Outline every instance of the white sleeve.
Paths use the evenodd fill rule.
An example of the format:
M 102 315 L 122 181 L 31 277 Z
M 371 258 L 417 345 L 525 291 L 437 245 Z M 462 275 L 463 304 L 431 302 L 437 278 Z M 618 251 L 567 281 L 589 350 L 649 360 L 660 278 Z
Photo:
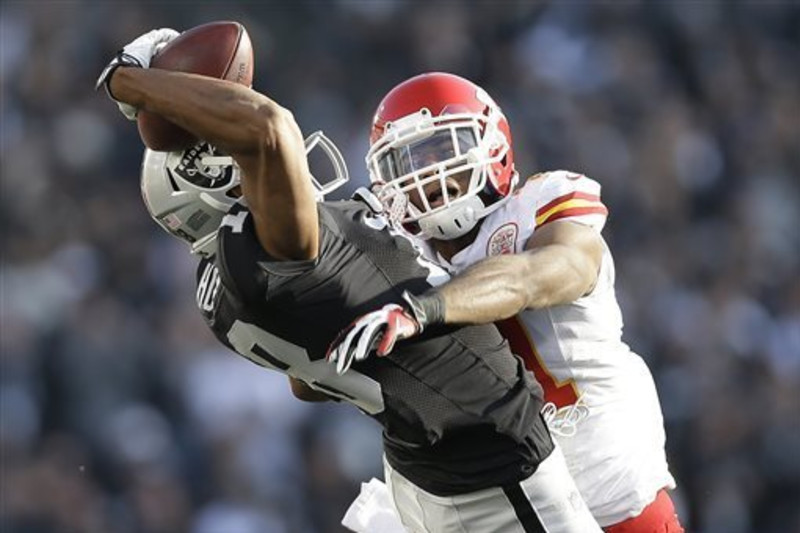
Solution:
M 609 213 L 606 207 L 602 202 L 600 195 L 601 187 L 599 183 L 592 179 L 580 174 L 560 170 L 547 173 L 537 180 L 535 223 L 537 228 L 553 221 L 566 219 L 587 225 L 601 232 Z

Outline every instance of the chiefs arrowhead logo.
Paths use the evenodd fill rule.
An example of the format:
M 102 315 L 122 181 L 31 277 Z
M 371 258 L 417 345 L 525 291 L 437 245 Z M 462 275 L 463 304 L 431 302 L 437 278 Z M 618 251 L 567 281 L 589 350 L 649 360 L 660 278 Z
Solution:
M 490 237 L 487 246 L 487 256 L 492 256 L 515 253 L 515 247 L 518 231 L 518 227 L 516 223 L 511 222 L 504 225 L 497 229 Z

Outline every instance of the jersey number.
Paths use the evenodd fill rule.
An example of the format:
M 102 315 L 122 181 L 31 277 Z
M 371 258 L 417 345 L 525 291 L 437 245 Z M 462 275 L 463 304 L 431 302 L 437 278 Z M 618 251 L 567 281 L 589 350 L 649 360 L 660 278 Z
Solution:
M 217 269 L 212 263 L 208 263 L 205 268 L 197 285 L 196 300 L 199 308 L 204 312 L 211 312 L 214 307 L 217 295 L 219 292 L 221 280 Z
M 522 357 L 525 367 L 534 373 L 537 380 L 544 389 L 545 401 L 552 403 L 558 408 L 576 404 L 579 395 L 574 380 L 570 379 L 559 381 L 549 372 L 543 363 L 540 356 L 536 350 L 533 342 L 519 318 L 515 316 L 496 323 L 499 330 L 508 341 L 512 352 Z
M 227 333 L 228 342 L 238 354 L 261 366 L 273 369 L 303 381 L 312 388 L 339 399 L 350 402 L 369 414 L 374 415 L 384 411 L 383 396 L 378 382 L 367 376 L 352 370 L 341 376 L 337 374 L 334 367 L 323 359 L 312 361 L 305 348 L 287 341 L 253 324 L 237 320 L 230 327 Z M 199 308 L 205 313 L 211 313 L 217 304 L 221 281 L 218 269 L 213 263 L 208 263 L 199 279 L 196 297 Z M 234 223 L 239 219 L 233 218 Z
M 354 371 L 349 371 L 341 376 L 337 374 L 334 367 L 323 359 L 311 361 L 305 348 L 287 341 L 255 325 L 238 320 L 237 319 L 229 330 L 227 336 L 230 343 L 239 354 L 261 366 L 268 367 L 303 381 L 312 388 L 353 404 L 369 414 L 374 415 L 384 410 L 384 404 L 380 384 L 367 376 Z

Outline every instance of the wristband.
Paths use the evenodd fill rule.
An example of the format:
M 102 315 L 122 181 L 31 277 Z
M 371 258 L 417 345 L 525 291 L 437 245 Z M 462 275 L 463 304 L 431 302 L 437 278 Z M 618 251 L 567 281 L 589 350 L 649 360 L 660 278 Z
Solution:
M 109 85 L 111 77 L 116 68 L 121 66 L 138 67 L 143 67 L 140 61 L 134 57 L 120 50 L 104 69 L 98 79 L 95 86 L 95 90 L 99 89 L 101 85 L 104 86 L 108 95 L 112 100 L 117 101 L 111 92 Z
M 432 291 L 420 296 L 415 296 L 404 290 L 403 299 L 408 303 L 408 309 L 419 325 L 420 332 L 424 331 L 427 327 L 442 324 L 444 323 L 444 303 L 441 297 L 438 293 Z

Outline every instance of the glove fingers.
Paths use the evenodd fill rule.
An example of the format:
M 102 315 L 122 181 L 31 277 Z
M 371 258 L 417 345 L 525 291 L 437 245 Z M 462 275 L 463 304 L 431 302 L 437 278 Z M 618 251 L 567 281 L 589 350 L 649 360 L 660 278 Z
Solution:
M 350 365 L 345 356 L 339 349 L 334 351 L 334 355 L 332 361 L 335 361 L 336 365 L 336 370 L 337 374 L 341 375 L 349 369 Z
M 377 356 L 383 356 L 388 355 L 392 350 L 397 340 L 408 337 L 406 336 L 403 326 L 403 316 L 397 313 L 392 313 L 387 322 L 386 327 L 386 331 L 377 347 Z
M 355 349 L 356 354 L 355 359 L 360 361 L 366 359 L 377 344 L 379 344 L 381 340 L 381 330 L 386 326 L 384 317 L 378 316 L 366 326 Z
M 154 43 L 166 43 L 177 37 L 180 33 L 175 30 L 171 28 L 159 28 L 151 32 Z
M 335 350 L 338 353 L 337 358 L 337 373 L 342 374 L 348 370 L 352 364 L 354 355 L 352 347 L 361 331 L 363 327 L 363 320 L 358 320 L 353 325 L 350 330 Z
M 350 330 L 353 324 L 344 329 L 340 331 L 331 343 L 330 343 L 326 352 L 326 359 L 331 362 L 335 362 L 338 355 L 338 348 L 342 341 L 346 335 Z
M 418 328 L 416 322 L 403 311 L 399 310 L 392 313 L 387 321 L 387 330 L 383 337 L 382 341 L 377 348 L 377 356 L 385 356 L 393 350 L 395 344 L 399 340 L 410 338 L 418 333 Z
M 181 34 L 175 30 L 170 28 L 155 29 L 139 37 L 123 48 L 123 53 L 127 54 L 138 61 L 143 68 L 148 68 L 152 59 L 162 47 Z
M 326 356 L 329 362 L 336 364 L 336 370 L 338 374 L 342 374 L 348 370 L 354 361 L 366 360 L 374 349 L 378 356 L 385 356 L 392 350 L 397 339 L 407 338 L 417 333 L 417 326 L 415 321 L 406 315 L 402 307 L 395 304 L 390 304 L 379 310 L 369 313 L 359 318 L 347 328 L 340 333 L 329 346 Z
M 341 348 L 339 348 L 335 351 L 337 352 L 336 367 L 337 374 L 343 374 L 349 369 L 352 364 L 353 360 L 349 353 Z
M 380 340 L 376 347 L 376 354 L 381 357 L 388 355 L 392 350 L 396 342 L 397 338 L 395 334 L 391 332 L 392 328 L 388 325 L 387 331 Z

